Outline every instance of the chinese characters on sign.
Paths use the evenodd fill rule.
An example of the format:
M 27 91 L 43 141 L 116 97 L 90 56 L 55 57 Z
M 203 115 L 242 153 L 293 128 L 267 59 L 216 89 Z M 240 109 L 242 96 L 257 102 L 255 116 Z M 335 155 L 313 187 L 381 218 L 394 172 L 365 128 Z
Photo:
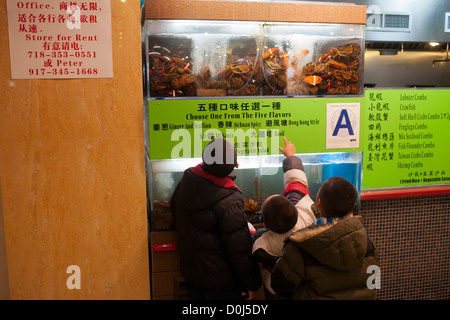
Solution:
M 249 141 L 236 141 L 235 144 L 239 156 L 263 152 L 270 153 L 270 146 L 263 142 L 265 138 L 279 137 L 285 134 L 283 127 L 291 126 L 306 125 L 306 121 L 298 120 L 289 120 L 293 115 L 289 112 L 282 112 L 281 102 L 277 101 L 269 103 L 263 103 L 256 101 L 247 102 L 225 101 L 218 100 L 217 102 L 198 102 L 193 109 L 187 111 L 179 123 L 173 123 L 173 117 L 171 123 L 163 121 L 153 123 L 150 129 L 154 132 L 165 131 L 170 131 L 178 129 L 209 129 L 214 128 L 222 131 L 226 138 L 233 139 L 234 137 L 230 136 L 230 129 L 252 130 L 247 131 Z M 217 132 L 212 131 L 202 133 L 202 139 L 207 140 L 214 139 Z M 224 130 L 227 129 L 227 134 Z
M 449 131 L 450 114 L 448 110 L 448 92 L 444 90 L 371 90 L 366 92 L 367 103 L 366 144 L 364 155 L 364 171 L 363 188 L 398 187 L 407 186 L 450 183 L 447 142 Z
M 193 146 L 190 155 L 196 155 L 196 148 L 201 142 L 205 145 L 214 137 L 220 136 L 230 139 L 234 139 L 238 155 L 246 156 L 268 154 L 280 154 L 278 147 L 285 137 L 291 141 L 298 147 L 297 151 L 303 153 L 311 153 L 326 152 L 333 149 L 326 149 L 326 130 L 327 104 L 334 102 L 346 107 L 347 114 L 342 120 L 337 119 L 338 138 L 350 129 L 357 137 L 356 141 L 350 141 L 352 147 L 346 149 L 352 151 L 359 151 L 359 121 L 355 121 L 355 117 L 359 119 L 359 102 L 354 98 L 295 99 L 255 98 L 253 99 L 221 99 L 199 100 L 149 100 L 149 132 L 151 144 L 150 151 L 151 159 L 170 159 L 174 157 L 169 151 L 175 146 L 186 140 L 186 144 L 191 141 Z M 339 145 L 339 151 L 345 150 Z M 348 117 L 352 123 L 346 122 Z
M 393 131 L 389 131 L 388 126 L 384 125 L 389 121 L 389 115 L 390 109 L 389 102 L 384 102 L 383 100 L 382 93 L 377 93 L 369 92 L 369 100 L 367 105 L 368 109 L 367 128 L 368 128 L 367 143 L 367 149 L 368 153 L 365 168 L 368 171 L 374 171 L 374 163 L 380 162 L 392 162 L 394 159 L 395 136 Z
M 44 0 L 29 1 L 7 0 L 8 22 L 11 64 L 11 79 L 78 78 L 109 78 L 113 77 L 112 62 L 111 13 L 110 0 L 70 1 Z

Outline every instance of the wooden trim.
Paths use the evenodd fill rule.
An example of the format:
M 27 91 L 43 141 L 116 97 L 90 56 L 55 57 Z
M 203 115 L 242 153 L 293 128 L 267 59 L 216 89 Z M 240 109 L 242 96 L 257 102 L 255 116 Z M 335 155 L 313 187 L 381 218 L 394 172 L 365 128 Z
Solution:
M 361 201 L 370 200 L 385 199 L 406 197 L 427 196 L 433 195 L 448 194 L 450 193 L 450 186 L 445 185 L 443 186 L 421 187 L 402 188 L 394 189 L 368 190 L 361 191 Z
M 210 20 L 235 21 L 289 22 L 318 23 L 355 24 L 366 24 L 366 6 L 348 4 L 302 3 L 262 2 L 226 1 L 186 0 L 146 0 L 145 7 L 145 19 L 166 20 Z

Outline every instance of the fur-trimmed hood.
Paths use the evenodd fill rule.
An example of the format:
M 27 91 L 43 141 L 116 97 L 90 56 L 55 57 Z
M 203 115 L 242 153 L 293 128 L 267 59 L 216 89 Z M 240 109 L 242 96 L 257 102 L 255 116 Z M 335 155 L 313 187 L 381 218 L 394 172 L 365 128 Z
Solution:
M 315 225 L 304 228 L 290 235 L 286 241 L 290 241 L 309 254 L 319 262 L 333 269 L 343 271 L 352 269 L 362 262 L 365 256 L 367 248 L 367 235 L 366 231 L 358 218 L 350 216 L 330 224 L 322 225 Z

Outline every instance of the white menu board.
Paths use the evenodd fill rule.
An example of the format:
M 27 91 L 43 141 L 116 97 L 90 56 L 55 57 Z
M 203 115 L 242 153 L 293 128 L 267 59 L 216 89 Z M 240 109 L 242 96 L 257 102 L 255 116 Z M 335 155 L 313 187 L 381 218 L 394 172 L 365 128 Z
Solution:
M 111 4 L 109 0 L 68 1 L 62 0 L 41 0 L 29 1 L 7 0 L 7 7 L 11 70 L 11 79 L 18 79 L 113 78 L 111 25 Z

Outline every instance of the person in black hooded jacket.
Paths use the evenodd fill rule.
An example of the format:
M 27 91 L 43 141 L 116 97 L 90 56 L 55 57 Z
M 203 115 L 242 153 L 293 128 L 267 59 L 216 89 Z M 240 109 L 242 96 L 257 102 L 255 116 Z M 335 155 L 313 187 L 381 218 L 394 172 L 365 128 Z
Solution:
M 235 148 L 231 143 L 223 139 L 216 139 L 209 143 L 203 151 L 202 158 L 203 162 L 185 171 L 172 196 L 170 206 L 175 218 L 175 223 L 178 234 L 177 246 L 180 257 L 180 269 L 182 274 L 188 281 L 191 299 L 242 299 L 242 292 L 248 291 L 249 299 L 254 298 L 254 292 L 261 287 L 261 279 L 258 266 L 252 255 L 252 242 L 244 207 L 243 198 L 240 190 L 233 181 L 235 177 L 228 175 L 238 166 Z

